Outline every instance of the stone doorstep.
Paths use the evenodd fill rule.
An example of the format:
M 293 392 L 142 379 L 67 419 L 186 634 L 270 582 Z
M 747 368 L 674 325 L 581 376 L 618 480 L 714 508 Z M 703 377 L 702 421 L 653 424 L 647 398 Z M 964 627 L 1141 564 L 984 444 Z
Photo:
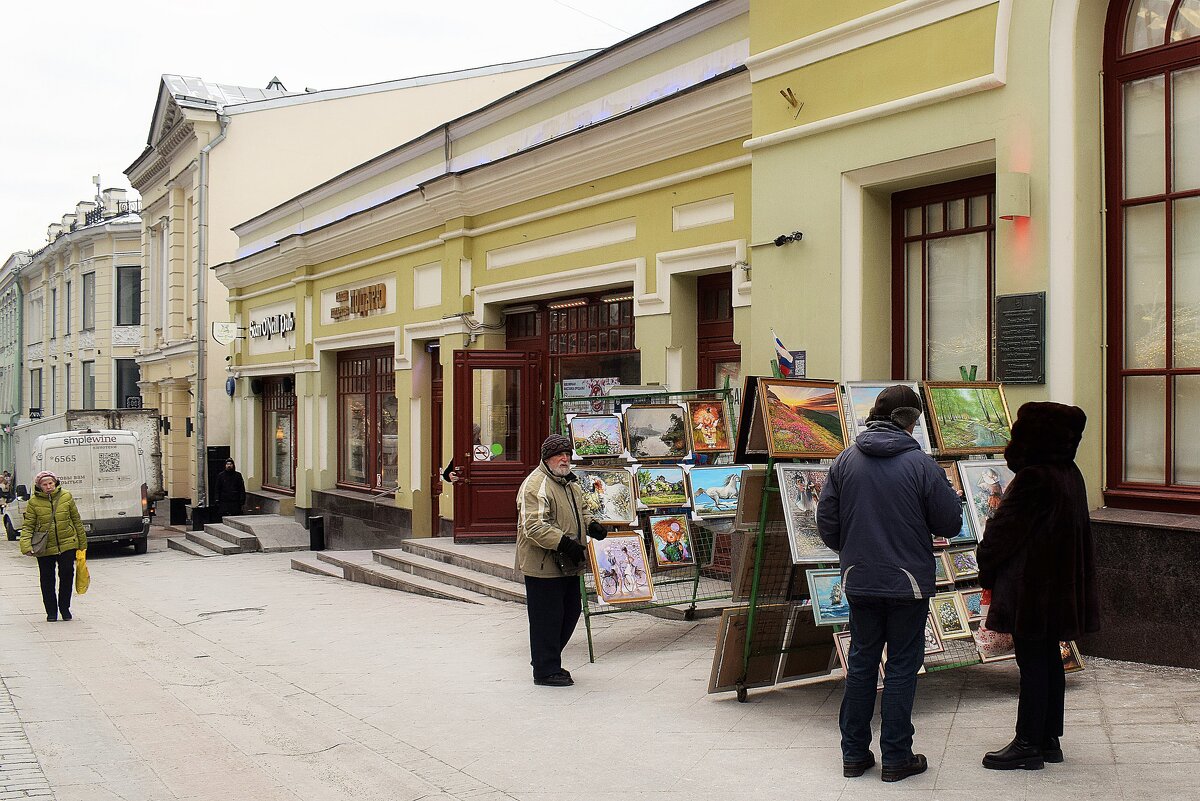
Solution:
M 167 545 L 169 549 L 177 550 L 194 556 L 203 557 L 212 557 L 220 555 L 220 554 L 202 545 L 190 541 L 184 537 L 167 537 Z
M 220 523 L 211 523 L 204 526 L 204 533 L 234 545 L 245 551 L 259 551 L 259 542 L 253 535 L 247 534 L 242 531 Z
M 486 546 L 458 545 L 425 539 L 409 539 L 401 543 L 401 549 L 414 555 L 446 563 L 502 579 L 517 584 L 523 584 L 523 578 L 518 575 L 514 563 L 515 544 L 505 549 L 507 554 L 502 561 L 482 556 L 481 551 L 472 549 L 486 548 Z
M 185 536 L 186 540 L 190 542 L 199 544 L 221 555 L 229 555 L 243 553 L 241 548 L 222 539 L 203 532 L 189 531 Z
M 343 551 L 339 552 L 319 552 L 316 557 L 326 563 L 342 567 L 346 579 L 364 584 L 423 595 L 443 600 L 449 600 L 475 604 L 481 603 L 482 597 L 477 594 L 429 579 L 391 568 L 375 562 L 372 551 Z
M 309 550 L 309 533 L 303 526 L 291 519 L 276 515 L 244 515 L 224 517 L 223 524 L 237 531 L 255 537 L 259 544 L 258 550 L 264 553 L 293 552 Z
M 345 572 L 344 568 L 336 566 L 320 559 L 317 553 L 311 553 L 291 557 L 291 568 L 298 571 L 345 580 Z
M 388 567 L 445 584 L 492 597 L 504 601 L 524 604 L 526 600 L 524 586 L 511 581 L 445 562 L 416 555 L 403 549 L 373 550 L 374 561 Z

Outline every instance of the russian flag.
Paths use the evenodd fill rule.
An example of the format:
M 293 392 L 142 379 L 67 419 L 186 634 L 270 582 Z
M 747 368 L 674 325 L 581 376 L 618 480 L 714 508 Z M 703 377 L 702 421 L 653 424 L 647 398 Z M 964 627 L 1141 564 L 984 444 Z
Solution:
M 780 375 L 786 378 L 790 377 L 794 374 L 795 366 L 791 354 L 772 329 L 772 335 L 774 339 L 775 347 Z

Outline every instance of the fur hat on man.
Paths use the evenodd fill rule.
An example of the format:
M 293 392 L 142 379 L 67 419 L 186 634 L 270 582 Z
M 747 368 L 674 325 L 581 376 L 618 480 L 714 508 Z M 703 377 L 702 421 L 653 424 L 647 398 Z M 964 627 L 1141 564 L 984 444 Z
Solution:
M 904 429 L 910 428 L 920 417 L 923 409 L 920 398 L 912 388 L 904 384 L 898 384 L 887 387 L 879 393 L 867 421 L 879 421 L 890 422 Z
M 542 444 L 540 452 L 541 458 L 543 462 L 556 455 L 562 453 L 570 453 L 572 450 L 572 442 L 568 437 L 560 434 L 550 434 Z

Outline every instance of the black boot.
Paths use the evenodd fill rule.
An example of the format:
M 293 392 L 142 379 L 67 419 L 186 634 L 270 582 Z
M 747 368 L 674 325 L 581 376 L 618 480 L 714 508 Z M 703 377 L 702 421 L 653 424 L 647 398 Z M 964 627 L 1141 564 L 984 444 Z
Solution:
M 861 760 L 851 761 L 843 760 L 843 775 L 847 778 L 856 778 L 861 776 L 869 769 L 875 765 L 875 759 L 873 753 L 868 752 L 867 756 Z
M 1018 737 L 1001 750 L 987 753 L 981 762 L 985 768 L 996 770 L 1009 770 L 1016 769 L 1039 770 L 1044 767 L 1044 758 L 1039 747 L 1031 742 Z
M 1043 758 L 1046 763 L 1061 763 L 1065 760 L 1058 737 L 1048 737 L 1041 743 L 1040 750 Z
M 884 764 L 881 769 L 881 781 L 886 782 L 895 782 L 925 772 L 928 766 L 926 757 L 921 754 L 914 754 L 907 763 L 896 765 Z

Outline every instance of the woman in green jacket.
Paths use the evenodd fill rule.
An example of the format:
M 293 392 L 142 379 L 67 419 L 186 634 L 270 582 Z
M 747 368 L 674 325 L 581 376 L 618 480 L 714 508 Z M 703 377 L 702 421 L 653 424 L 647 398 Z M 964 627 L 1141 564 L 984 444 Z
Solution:
M 57 478 L 51 471 L 43 471 L 35 477 L 35 494 L 25 505 L 24 520 L 20 535 L 20 549 L 23 554 L 36 556 L 38 560 L 42 595 L 48 621 L 58 621 L 60 613 L 63 620 L 71 620 L 70 604 L 73 585 L 76 550 L 86 551 L 87 543 L 84 527 L 75 503 L 69 492 L 61 488 Z M 35 532 L 41 540 L 41 531 L 46 533 L 44 545 L 37 554 L 32 551 Z M 55 590 L 55 569 L 57 565 L 59 584 L 57 596 Z

